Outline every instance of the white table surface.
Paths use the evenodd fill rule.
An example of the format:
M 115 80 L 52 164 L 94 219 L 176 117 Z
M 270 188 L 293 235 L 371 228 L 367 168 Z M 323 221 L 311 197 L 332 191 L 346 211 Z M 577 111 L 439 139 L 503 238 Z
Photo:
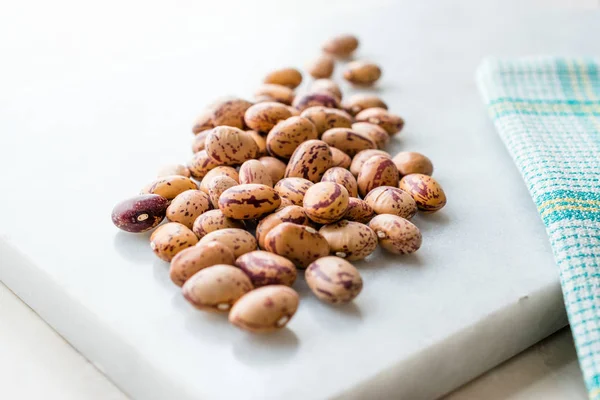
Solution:
M 29 308 L 4 286 L 0 284 L 0 367 L 1 382 L 0 389 L 0 399 L 30 400 L 43 398 L 47 400 L 128 400 L 126 396 L 78 353 Z M 585 400 L 587 397 L 569 329 L 565 328 L 449 395 L 445 400 L 523 400 L 556 399 Z

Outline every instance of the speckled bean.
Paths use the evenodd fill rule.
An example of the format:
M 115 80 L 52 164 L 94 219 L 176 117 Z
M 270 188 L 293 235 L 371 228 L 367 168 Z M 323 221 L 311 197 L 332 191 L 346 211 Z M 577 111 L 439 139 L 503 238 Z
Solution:
M 329 245 L 331 254 L 348 260 L 362 260 L 372 253 L 377 248 L 378 239 L 373 230 L 363 223 L 345 220 L 341 220 L 324 226 L 318 231 L 327 241 Z
M 231 228 L 244 229 L 245 225 L 243 221 L 234 220 L 223 215 L 220 209 L 213 209 L 215 210 L 210 210 L 199 216 L 194 222 L 192 229 L 196 236 L 201 239 L 206 235 L 211 232 L 223 229 Z
M 364 223 L 366 224 L 374 217 L 375 213 L 371 206 L 368 205 L 364 200 L 354 197 L 350 197 L 346 214 L 344 215 L 344 219 Z
M 321 106 L 316 106 L 305 109 L 301 114 L 301 116 L 311 121 L 316 128 L 319 135 L 332 128 L 350 128 L 352 125 L 352 119 L 345 111 L 337 109 L 323 107 Z
M 404 125 L 404 120 L 400 117 L 387 111 L 386 109 L 377 107 L 366 109 L 360 112 L 355 117 L 356 122 L 368 122 L 379 126 L 385 130 L 389 135 L 393 135 L 401 131 Z
M 269 156 L 265 156 L 258 159 L 260 161 L 270 174 L 273 184 L 275 184 L 284 178 L 286 166 L 286 164 L 280 160 L 274 157 Z
M 292 116 L 290 111 L 286 105 L 274 102 L 261 102 L 263 103 L 258 103 L 248 109 L 245 115 L 245 121 L 248 127 L 259 132 L 269 132 L 279 121 L 284 120 Z
M 396 254 L 409 254 L 418 250 L 422 243 L 422 236 L 418 228 L 409 221 L 396 215 L 386 214 L 381 214 L 374 217 L 369 223 L 369 227 L 375 232 L 378 237 L 380 246 L 389 252 Z
M 200 245 L 211 242 L 219 242 L 223 244 L 233 251 L 235 258 L 236 258 L 244 254 L 257 249 L 257 242 L 253 235 L 244 229 L 230 228 L 226 228 L 210 232 L 203 236 L 198 243 Z
M 288 87 L 282 85 L 276 84 L 264 84 L 256 90 L 254 94 L 257 101 L 264 102 L 266 101 L 271 102 L 276 102 L 288 105 L 292 105 L 291 104 L 295 96 L 293 90 Z
M 188 190 L 181 193 L 172 200 L 171 203 L 167 209 L 166 216 L 169 221 L 174 222 L 178 222 L 191 229 L 195 220 L 198 216 L 212 208 L 209 196 L 199 190 Z
M 358 190 L 356 178 L 352 174 L 351 172 L 346 169 L 339 167 L 334 167 L 327 170 L 324 174 L 321 181 L 324 182 L 334 182 L 339 184 L 346 188 L 350 196 L 354 197 L 358 197 Z
M 244 129 L 244 115 L 247 109 L 252 106 L 253 103 L 239 98 L 232 98 L 234 99 L 229 99 L 220 103 L 213 108 L 212 115 L 212 124 L 215 126 L 231 126 L 240 129 Z
M 115 226 L 122 230 L 134 233 L 145 232 L 157 226 L 164 219 L 169 202 L 165 197 L 154 194 L 147 194 L 145 195 L 139 195 L 125 200 L 117 204 L 112 211 L 112 220 Z
M 256 131 L 252 130 L 250 130 L 246 131 L 246 133 L 251 136 L 256 143 L 258 147 L 258 150 L 257 157 L 267 156 L 266 143 L 266 136 L 263 135 Z
M 196 119 L 192 128 L 192 132 L 197 135 L 202 132 L 213 128 L 214 126 L 212 122 L 212 108 L 207 108 L 200 113 Z
M 194 233 L 184 225 L 176 222 L 170 222 L 161 226 L 154 231 L 150 237 L 150 245 L 155 254 L 164 261 L 171 261 L 174 256 L 181 251 L 196 244 L 198 240 Z
M 191 247 L 181 251 L 172 259 L 169 273 L 171 279 L 177 286 L 181 286 L 192 276 L 197 272 L 203 269 L 219 264 L 226 264 L 233 265 L 235 258 L 232 250 L 223 244 L 218 242 L 211 242 Z
M 244 295 L 252 290 L 253 286 L 248 277 L 239 269 L 230 265 L 219 264 L 201 270 L 191 277 L 183 286 L 182 292 L 184 297 L 196 308 L 205 311 L 223 313 L 227 313 L 235 303 Z
M 209 194 L 209 184 L 214 177 L 221 176 L 227 176 L 239 183 L 239 175 L 236 169 L 232 167 L 228 166 L 218 166 L 209 171 L 204 177 L 200 183 L 199 189 L 208 194 Z
M 264 79 L 264 83 L 269 84 L 276 84 L 285 86 L 291 89 L 294 89 L 301 84 L 302 80 L 302 74 L 297 69 L 293 68 L 280 68 L 282 69 L 275 70 L 268 74 Z
M 307 191 L 303 201 L 303 207 L 307 215 L 312 221 L 323 224 L 335 222 L 343 217 L 347 210 L 349 198 L 348 191 L 342 185 L 332 182 L 319 182 L 309 188 Z
M 346 58 L 348 57 L 358 48 L 359 44 L 358 38 L 356 36 L 348 34 L 344 34 L 333 37 L 329 40 L 323 44 L 322 48 L 324 52 L 328 53 L 337 57 Z
M 323 54 L 318 57 L 308 62 L 305 67 L 307 71 L 313 78 L 318 79 L 323 78 L 327 78 L 331 77 L 334 69 L 335 63 L 333 57 Z
M 193 139 L 192 144 L 192 153 L 196 153 L 205 149 L 205 143 L 206 137 L 210 132 L 210 130 L 204 130 L 196 135 Z
M 274 188 L 281 198 L 288 199 L 292 204 L 297 205 L 302 205 L 303 199 L 305 195 L 307 190 L 314 184 L 306 179 L 300 178 L 294 178 L 285 178 L 281 180 L 276 184 Z
M 347 81 L 353 83 L 351 84 L 369 86 L 374 84 L 378 80 L 379 80 L 382 74 L 380 67 L 378 65 L 371 62 L 363 61 L 354 61 L 347 64 L 343 76 Z
M 377 147 L 374 141 L 369 137 L 363 135 L 348 128 L 333 128 L 324 132 L 321 139 L 329 145 L 329 146 L 338 148 L 347 154 L 352 157 L 361 151 L 369 149 L 374 149 Z
M 376 155 L 369 158 L 363 165 L 357 177 L 358 189 L 359 194 L 364 198 L 370 191 L 379 186 L 397 186 L 399 181 L 399 174 L 395 165 L 391 159 L 386 156 Z
M 283 256 L 293 262 L 296 266 L 304 268 L 317 259 L 329 255 L 329 246 L 325 238 L 313 228 L 308 226 L 299 225 L 289 222 L 283 222 L 270 230 L 265 239 L 265 247 L 267 251 Z
M 314 124 L 308 119 L 301 116 L 292 117 L 280 122 L 271 129 L 266 139 L 267 150 L 270 155 L 284 159 L 289 159 L 299 145 L 308 140 L 317 139 L 318 133 Z
M 390 139 L 389 135 L 384 129 L 377 125 L 365 122 L 358 122 L 353 124 L 351 129 L 356 132 L 372 139 L 375 143 L 377 148 L 381 149 L 385 148 L 388 144 Z
M 339 167 L 347 169 L 351 166 L 352 158 L 342 151 L 334 147 L 330 147 L 330 149 L 332 156 L 332 167 Z
M 256 237 L 260 248 L 265 250 L 265 238 L 271 229 L 284 222 L 289 222 L 301 225 L 309 225 L 310 222 L 303 208 L 297 205 L 289 205 L 263 218 L 258 224 L 256 228 Z
M 329 108 L 339 108 L 339 101 L 334 95 L 327 93 L 321 93 L 323 92 L 316 93 L 307 93 L 300 95 L 296 96 L 292 105 L 301 112 L 308 108 L 315 106 L 321 106 Z
M 316 296 L 321 300 L 329 303 L 336 304 L 348 303 L 357 297 L 361 291 L 363 286 L 363 282 L 359 272 L 354 266 L 347 261 L 338 257 L 329 256 L 317 260 L 309 265 L 305 272 L 306 281 L 309 287 Z
M 400 181 L 399 188 L 410 194 L 415 201 L 419 210 L 425 213 L 432 213 L 438 211 L 444 207 L 446 203 L 446 196 L 440 184 L 432 177 L 422 174 L 410 174 L 403 177 Z
M 223 175 L 212 178 L 208 184 L 208 195 L 211 203 L 214 208 L 219 208 L 219 199 L 222 193 L 226 190 L 239 184 L 233 178 Z
M 256 158 L 259 152 L 259 148 L 252 136 L 240 129 L 227 126 L 218 126 L 210 131 L 206 138 L 205 146 L 205 150 L 210 158 L 214 160 L 217 164 L 224 165 L 236 165 L 241 164 L 245 161 L 251 159 Z
M 386 156 L 391 159 L 391 155 L 383 150 L 371 149 L 368 150 L 364 150 L 358 153 L 353 157 L 352 162 L 350 166 L 350 170 L 353 175 L 357 177 L 364 164 L 367 160 L 373 156 L 377 155 Z
M 342 92 L 339 85 L 331 79 L 317 79 L 312 82 L 309 88 L 308 93 L 324 93 L 329 94 L 336 98 L 338 102 L 342 100 Z
M 201 179 L 211 170 L 219 165 L 214 159 L 210 158 L 205 150 L 201 150 L 193 155 L 192 159 L 188 163 L 188 168 L 192 176 L 197 179 Z
M 297 310 L 299 302 L 299 295 L 292 289 L 283 285 L 269 285 L 251 291 L 243 296 L 234 304 L 229 315 L 229 322 L 241 329 L 254 333 L 268 333 L 281 329 L 286 326 Z
M 423 154 L 415 152 L 400 152 L 394 156 L 392 160 L 395 164 L 401 176 L 417 173 L 431 176 L 434 169 L 431 160 Z
M 172 175 L 159 178 L 143 189 L 142 194 L 156 194 L 164 197 L 170 200 L 174 199 L 179 194 L 187 190 L 194 190 L 198 189 L 197 184 L 189 178 L 177 175 Z
M 344 100 L 341 107 L 351 115 L 354 116 L 365 109 L 378 107 L 387 110 L 388 106 L 382 99 L 375 95 L 362 93 L 360 94 L 355 94 Z
M 299 145 L 292 155 L 286 168 L 285 177 L 298 177 L 306 179 L 314 183 L 319 182 L 325 171 L 331 167 L 333 161 L 330 149 L 328 144 L 320 140 L 309 140 Z
M 174 175 L 178 175 L 190 178 L 190 171 L 186 166 L 178 164 L 172 164 L 170 165 L 166 165 L 158 171 L 157 177 L 161 177 Z
M 248 160 L 241 165 L 239 172 L 240 184 L 247 184 L 251 183 L 262 184 L 273 187 L 273 182 L 271 176 L 269 172 L 260 161 L 256 160 Z
M 410 219 L 417 213 L 417 207 L 416 203 L 410 194 L 396 187 L 386 186 L 381 186 L 370 191 L 364 200 L 377 214 L 391 214 L 399 216 L 406 219 Z
M 219 207 L 223 214 L 231 218 L 245 220 L 258 218 L 275 210 L 280 204 L 280 197 L 274 189 L 266 185 L 258 184 L 243 184 L 228 189 L 222 193 L 219 199 Z
M 235 265 L 241 269 L 250 279 L 255 287 L 270 285 L 281 285 L 292 286 L 296 279 L 297 273 L 295 265 L 289 260 L 281 256 L 265 251 L 255 251 L 244 254 L 235 261 Z

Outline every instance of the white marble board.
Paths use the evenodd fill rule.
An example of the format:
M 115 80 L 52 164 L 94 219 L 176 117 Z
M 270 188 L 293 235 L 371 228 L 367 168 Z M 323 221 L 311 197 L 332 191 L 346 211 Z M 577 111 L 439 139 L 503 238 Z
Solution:
M 515 2 L 391 2 L 230 2 L 105 2 L 95 5 L 63 0 L 50 3 L 32 0 L 12 3 L 0 17 L 0 41 L 4 62 L 0 83 L 0 205 L 4 212 L 0 228 L 0 279 L 130 396 L 140 399 L 250 398 L 255 399 L 380 398 L 432 398 L 455 388 L 566 324 L 556 269 L 541 221 L 518 173 L 493 128 L 478 95 L 472 74 L 484 55 L 521 55 L 534 53 L 589 54 L 598 51 L 598 44 L 586 39 L 600 32 L 594 17 L 577 10 L 532 10 Z M 403 133 L 394 139 L 390 150 L 410 149 L 426 153 L 435 161 L 435 175 L 445 187 L 450 202 L 440 214 L 414 218 L 424 235 L 424 245 L 416 255 L 398 258 L 378 253 L 359 265 L 365 281 L 364 293 L 350 306 L 334 309 L 316 301 L 301 280 L 297 287 L 302 296 L 301 307 L 287 329 L 272 336 L 251 336 L 228 325 L 226 319 L 192 310 L 168 278 L 167 265 L 151 254 L 146 235 L 135 236 L 118 232 L 109 219 L 114 203 L 137 192 L 162 164 L 188 160 L 191 123 L 197 111 L 217 96 L 231 94 L 249 97 L 265 72 L 274 66 L 299 65 L 317 54 L 321 40 L 344 30 L 358 34 L 363 42 L 358 55 L 381 63 L 385 73 L 376 91 L 408 122 Z

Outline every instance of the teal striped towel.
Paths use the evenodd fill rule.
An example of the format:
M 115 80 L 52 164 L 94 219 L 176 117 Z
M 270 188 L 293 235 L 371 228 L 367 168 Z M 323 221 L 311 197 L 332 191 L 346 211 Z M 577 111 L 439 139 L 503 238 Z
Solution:
M 564 299 L 579 358 L 580 364 L 591 399 L 600 399 L 600 93 L 599 60 L 578 58 L 560 58 L 539 57 L 513 60 L 487 59 L 479 68 L 477 76 L 479 87 L 497 129 L 521 173 L 545 225 L 559 270 Z

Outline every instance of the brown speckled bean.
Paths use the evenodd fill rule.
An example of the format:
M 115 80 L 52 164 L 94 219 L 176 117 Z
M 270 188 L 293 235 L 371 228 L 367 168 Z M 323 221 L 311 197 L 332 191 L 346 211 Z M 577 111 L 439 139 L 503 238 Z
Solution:
M 283 222 L 289 222 L 301 225 L 310 225 L 310 222 L 303 208 L 297 205 L 289 205 L 267 216 L 260 221 L 256 228 L 256 236 L 260 248 L 265 249 L 265 238 L 271 229 Z
M 139 195 L 125 200 L 117 204 L 112 211 L 112 220 L 115 226 L 122 230 L 134 233 L 145 232 L 157 226 L 164 218 L 169 202 L 165 197 L 154 194 L 147 194 L 145 195 Z
M 170 164 L 172 165 L 167 165 L 161 168 L 158 173 L 156 177 L 161 177 L 174 175 L 178 175 L 186 177 L 191 177 L 189 169 L 186 166 L 178 164 Z
M 339 184 L 345 187 L 351 197 L 358 197 L 358 191 L 356 178 L 352 174 L 351 172 L 346 169 L 339 167 L 334 167 L 327 170 L 323 176 L 321 182 L 334 182 Z
M 391 214 L 399 216 L 406 219 L 410 219 L 417 213 L 417 205 L 413 198 L 406 192 L 396 187 L 386 186 L 381 186 L 370 191 L 364 199 L 365 202 L 378 214 Z
M 194 190 L 198 189 L 197 184 L 189 178 L 177 175 L 172 175 L 159 178 L 145 188 L 141 194 L 157 194 L 171 200 L 175 198 L 179 194 L 187 190 Z
M 385 130 L 389 135 L 393 135 L 401 131 L 404 125 L 404 120 L 400 117 L 387 111 L 386 109 L 376 107 L 366 109 L 358 113 L 355 117 L 357 122 L 368 122 L 379 126 Z
M 319 299 L 326 302 L 334 304 L 347 303 L 356 298 L 361 291 L 363 286 L 363 282 L 359 272 L 354 266 L 347 261 L 338 257 L 329 256 L 320 259 L 309 265 L 305 272 L 305 276 L 308 286 Z
M 423 154 L 415 152 L 400 152 L 393 157 L 393 160 L 401 176 L 417 173 L 431 176 L 434 169 L 431 160 Z
M 240 129 L 244 129 L 244 115 L 247 109 L 252 106 L 252 103 L 243 99 L 233 98 L 220 103 L 213 108 L 212 117 L 212 124 L 215 126 L 231 126 Z
M 169 273 L 171 280 L 178 286 L 182 286 L 192 275 L 201 270 L 219 264 L 227 264 L 232 265 L 235 260 L 233 251 L 223 244 L 218 242 L 211 242 L 200 245 L 190 247 L 180 252 L 172 259 Z
M 212 178 L 208 184 L 208 195 L 211 203 L 214 208 L 218 208 L 218 202 L 221 195 L 224 191 L 234 186 L 238 185 L 238 182 L 228 176 L 223 175 Z
M 396 215 L 386 214 L 381 214 L 374 217 L 369 223 L 369 227 L 375 232 L 378 237 L 380 246 L 389 252 L 396 254 L 409 254 L 418 250 L 422 243 L 422 236 L 418 228 L 409 221 Z
M 331 147 L 330 149 L 332 156 L 332 167 L 339 167 L 347 169 L 351 166 L 352 158 L 342 151 L 334 147 Z
M 235 261 L 235 265 L 241 269 L 250 279 L 255 287 L 270 285 L 281 285 L 292 286 L 296 279 L 297 273 L 295 265 L 289 260 L 281 256 L 265 251 L 255 251 L 244 254 Z
M 202 132 L 208 130 L 212 129 L 214 126 L 212 122 L 212 109 L 208 108 L 200 113 L 200 115 L 196 119 L 192 128 L 192 132 L 197 135 Z
M 293 68 L 283 68 L 270 72 L 264 79 L 264 83 L 269 84 L 276 84 L 285 86 L 291 89 L 293 89 L 300 85 L 302 81 L 302 75 L 297 69 Z
M 347 113 L 342 110 L 318 106 L 305 109 L 301 114 L 301 116 L 311 121 L 316 128 L 319 135 L 332 128 L 350 128 L 352 125 L 352 118 Z
M 374 149 L 377 147 L 375 143 L 371 138 L 361 134 L 348 128 L 333 128 L 324 132 L 321 139 L 329 145 L 329 146 L 338 148 L 347 154 L 352 157 L 361 151 L 369 149 Z
M 225 175 L 233 179 L 239 183 L 239 175 L 236 169 L 232 167 L 228 166 L 218 166 L 209 171 L 204 177 L 200 183 L 199 189 L 208 194 L 209 194 L 209 189 L 208 191 L 209 184 L 214 177 Z
M 390 139 L 389 135 L 384 129 L 377 125 L 365 122 L 359 122 L 352 124 L 352 130 L 358 133 L 368 137 L 372 139 L 375 143 L 377 148 L 381 149 L 385 148 L 388 144 Z
M 325 171 L 331 167 L 333 161 L 330 149 L 328 144 L 320 140 L 310 140 L 299 145 L 292 155 L 286 168 L 285 177 L 298 177 L 306 179 L 314 183 L 319 182 Z
M 231 218 L 245 220 L 258 218 L 273 211 L 280 206 L 280 197 L 274 189 L 266 185 L 258 184 L 242 184 L 228 189 L 222 193 L 219 199 L 219 207 L 223 214 Z
M 335 222 L 343 217 L 347 210 L 349 198 L 348 191 L 342 185 L 332 182 L 319 182 L 309 188 L 307 191 L 303 201 L 303 207 L 308 217 L 315 222 L 325 224 Z
M 164 261 L 171 261 L 174 256 L 181 251 L 196 244 L 198 240 L 194 233 L 184 225 L 176 222 L 170 222 L 161 226 L 154 231 L 150 237 L 150 245 L 155 254 Z
M 354 197 L 350 197 L 347 211 L 345 215 L 344 214 L 344 219 L 364 223 L 368 223 L 375 215 L 374 211 L 364 200 Z
M 329 108 L 339 108 L 339 100 L 334 96 L 328 93 L 321 93 L 323 92 L 316 93 L 307 93 L 300 95 L 296 96 L 292 105 L 294 107 L 301 112 L 308 108 L 316 106 L 321 106 Z
M 247 184 L 251 183 L 262 184 L 273 187 L 273 182 L 271 176 L 269 172 L 260 161 L 256 160 L 248 160 L 241 165 L 239 172 L 240 184 Z
M 422 174 L 410 174 L 403 177 L 400 181 L 399 188 L 410 194 L 415 201 L 419 210 L 425 213 L 432 213 L 438 211 L 446 205 L 446 196 L 440 184 L 432 177 Z
M 316 79 L 324 78 L 328 78 L 332 75 L 334 68 L 335 63 L 333 57 L 323 54 L 318 57 L 312 60 L 306 64 L 305 68 L 312 77 Z
M 188 168 L 192 176 L 197 179 L 201 179 L 212 169 L 220 164 L 211 158 L 210 158 L 205 150 L 201 150 L 193 155 L 192 159 L 188 163 Z
M 310 86 L 308 92 L 311 93 L 326 93 L 331 95 L 336 98 L 338 102 L 342 100 L 342 91 L 337 83 L 330 79 L 315 79 Z
M 204 269 L 198 272 L 187 281 L 183 286 L 182 294 L 195 308 L 205 311 L 223 313 L 227 313 L 238 299 L 253 289 L 253 286 L 248 277 L 239 269 L 230 265 L 219 264 Z
M 332 38 L 323 44 L 322 48 L 324 52 L 328 53 L 334 56 L 342 58 L 347 58 L 358 48 L 359 44 L 358 38 L 356 36 L 348 34 L 343 34 Z
M 352 162 L 350 166 L 350 170 L 353 175 L 357 177 L 364 164 L 367 160 L 373 156 L 377 155 L 386 156 L 391 159 L 391 155 L 383 150 L 371 149 L 368 150 L 364 150 L 358 153 L 353 157 Z
M 378 239 L 373 230 L 366 225 L 358 222 L 345 220 L 322 226 L 319 232 L 327 241 L 329 245 L 331 254 L 348 260 L 362 260 L 372 253 L 377 248 Z
M 219 209 L 215 209 L 206 212 L 198 217 L 195 221 L 192 228 L 193 231 L 200 240 L 206 235 L 211 232 L 223 229 L 231 228 L 244 229 L 245 225 L 243 221 L 234 220 L 223 215 L 223 214 Z
M 363 165 L 357 177 L 358 189 L 359 194 L 364 198 L 370 191 L 377 187 L 384 186 L 398 186 L 399 178 L 399 174 L 395 165 L 391 159 L 386 156 L 376 155 L 369 158 Z
M 265 102 L 264 101 L 283 103 L 281 104 L 291 105 L 292 102 L 295 96 L 293 90 L 288 87 L 282 85 L 274 84 L 264 84 L 256 90 L 254 94 L 257 101 Z
M 318 133 L 314 124 L 308 119 L 301 116 L 295 116 L 280 122 L 272 128 L 267 136 L 266 141 L 267 149 L 270 155 L 284 159 L 289 159 L 299 145 L 308 140 L 317 139 Z
M 248 109 L 245 115 L 245 121 L 248 127 L 259 132 L 269 132 L 279 121 L 284 120 L 292 116 L 290 111 L 286 105 L 274 102 L 261 102 L 263 103 L 258 103 Z
M 291 177 L 293 178 L 285 178 L 281 180 L 276 184 L 274 188 L 281 198 L 284 198 L 290 201 L 292 204 L 301 206 L 305 195 L 307 190 L 314 184 L 307 179 L 301 178 Z
M 196 135 L 193 140 L 192 143 L 192 153 L 196 153 L 205 149 L 205 141 L 206 137 L 210 132 L 210 130 L 204 130 Z
M 293 262 L 296 266 L 304 268 L 317 259 L 329 255 L 329 246 L 325 238 L 317 232 L 314 228 L 289 222 L 283 222 L 270 230 L 265 239 L 265 247 L 267 251 L 283 256 Z
M 262 135 L 256 131 L 252 130 L 249 130 L 245 132 L 250 135 L 256 143 L 258 147 L 259 150 L 257 156 L 258 157 L 266 156 L 267 155 L 266 144 L 266 136 Z
M 281 329 L 286 326 L 297 310 L 299 302 L 299 295 L 292 289 L 283 285 L 269 285 L 251 291 L 243 296 L 234 304 L 229 315 L 229 322 L 241 329 L 254 333 L 268 333 Z
M 206 138 L 205 146 L 205 150 L 210 158 L 220 165 L 236 165 L 241 164 L 245 161 L 251 159 L 256 158 L 259 152 L 259 148 L 252 136 L 240 129 L 227 126 L 218 126 L 210 131 Z
M 282 161 L 274 157 L 269 156 L 265 156 L 258 159 L 258 160 L 267 170 L 270 174 L 272 179 L 273 184 L 275 184 L 283 178 L 285 174 L 286 164 Z
M 343 74 L 344 79 L 356 85 L 364 85 L 369 86 L 375 83 L 381 77 L 382 73 L 380 67 L 372 62 L 362 61 L 354 61 L 346 64 L 346 69 Z
M 377 96 L 370 94 L 355 94 L 346 99 L 342 104 L 342 108 L 346 111 L 351 115 L 354 116 L 365 109 L 378 107 L 387 110 L 388 108 L 387 104 L 381 99 Z
M 257 242 L 253 235 L 244 229 L 230 228 L 226 228 L 211 232 L 202 237 L 198 243 L 201 245 L 212 242 L 218 242 L 228 247 L 234 254 L 235 258 L 236 258 L 244 254 L 257 249 Z
M 209 196 L 199 190 L 188 190 L 181 193 L 172 200 L 171 203 L 167 209 L 166 216 L 169 221 L 174 222 L 178 222 L 191 229 L 195 220 L 198 216 L 212 208 Z

